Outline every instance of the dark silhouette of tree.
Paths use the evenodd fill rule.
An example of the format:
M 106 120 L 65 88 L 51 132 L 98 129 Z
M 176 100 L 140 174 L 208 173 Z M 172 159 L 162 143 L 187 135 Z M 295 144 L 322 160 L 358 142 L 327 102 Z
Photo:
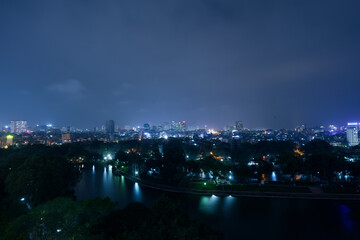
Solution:
M 294 180 L 295 175 L 302 171 L 304 171 L 304 163 L 302 158 L 297 154 L 292 151 L 290 152 L 284 152 L 280 154 L 278 162 L 279 165 L 281 170 L 286 174 L 290 174 L 292 179 Z
M 305 148 L 306 157 L 305 166 L 308 172 L 311 174 L 317 175 L 330 181 L 331 181 L 334 176 L 334 171 L 341 171 L 345 168 L 345 164 L 344 160 L 339 157 L 333 150 L 333 147 L 325 141 L 318 140 L 314 140 L 316 141 L 312 141 L 305 145 L 304 150 Z
M 160 171 L 160 173 L 164 181 L 168 183 L 178 183 L 182 178 L 184 174 L 183 168 L 185 163 L 185 156 L 181 141 L 176 140 L 172 140 L 165 144 L 164 147 L 164 151 L 163 166 Z
M 65 157 L 58 155 L 50 155 L 46 156 L 36 157 L 25 159 L 21 162 L 17 161 L 19 165 L 12 168 L 9 171 L 5 181 L 6 190 L 10 195 L 12 199 L 18 200 L 24 197 L 26 203 L 31 205 L 31 206 L 40 204 L 60 196 L 66 196 L 71 195 L 71 189 L 76 183 L 80 175 L 78 168 L 75 168 L 73 164 L 65 159 Z

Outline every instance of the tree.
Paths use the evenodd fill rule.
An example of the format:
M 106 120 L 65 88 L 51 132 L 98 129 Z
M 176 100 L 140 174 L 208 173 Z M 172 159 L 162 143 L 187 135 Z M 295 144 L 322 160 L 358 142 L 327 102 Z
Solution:
M 331 181 L 334 175 L 334 171 L 342 171 L 345 167 L 345 162 L 339 158 L 339 156 L 333 151 L 333 147 L 331 145 L 324 141 L 319 140 L 315 140 L 305 145 L 305 149 L 306 157 L 305 166 L 308 172 L 312 174 L 316 174 Z
M 16 167 L 12 168 L 6 178 L 5 182 L 6 190 L 14 200 L 18 200 L 24 198 L 26 203 L 34 206 L 43 203 L 56 197 L 71 195 L 71 189 L 76 183 L 80 175 L 79 170 L 70 162 L 66 160 L 63 156 L 57 155 L 50 155 L 46 156 L 43 156 L 26 159 Z
M 251 168 L 246 164 L 241 163 L 235 168 L 234 172 L 234 176 L 235 175 L 239 182 L 244 182 L 249 178 L 252 176 L 253 172 Z
M 164 153 L 163 166 L 161 170 L 160 169 L 160 173 L 163 179 L 164 180 L 169 183 L 178 183 L 182 178 L 184 174 L 182 170 L 183 167 L 185 163 L 185 156 L 184 151 L 182 147 L 182 143 L 177 140 L 173 140 L 164 145 Z
M 200 168 L 205 172 L 203 173 L 209 174 L 213 177 L 212 178 L 216 184 L 218 183 L 216 179 L 218 177 L 226 174 L 229 170 L 229 165 L 218 160 L 211 156 L 206 157 L 200 161 Z
M 292 179 L 294 179 L 295 175 L 301 171 L 305 170 L 304 169 L 304 166 L 303 161 L 299 155 L 297 155 L 292 151 L 290 152 L 284 152 L 280 154 L 279 159 L 279 163 L 278 161 L 281 170 L 286 174 L 290 174 Z
M 89 233 L 93 226 L 99 223 L 102 218 L 112 212 L 115 206 L 108 198 L 103 200 L 97 199 L 86 200 L 78 202 L 65 198 L 58 198 L 33 208 L 28 214 L 23 215 L 9 223 L 3 235 L 3 239 L 29 239 L 31 235 L 31 239 L 42 239 L 46 240 L 51 239 L 99 239 Z

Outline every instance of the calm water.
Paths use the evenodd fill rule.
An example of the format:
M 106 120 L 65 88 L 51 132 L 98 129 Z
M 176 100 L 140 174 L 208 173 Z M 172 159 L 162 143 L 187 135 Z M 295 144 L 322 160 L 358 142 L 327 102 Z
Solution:
M 242 198 L 190 195 L 163 192 L 142 187 L 137 184 L 122 177 L 114 176 L 109 168 L 98 168 L 84 171 L 82 179 L 76 187 L 76 194 L 79 199 L 94 198 L 98 197 L 102 198 L 109 197 L 114 201 L 118 202 L 120 207 L 124 207 L 129 203 L 137 201 L 149 206 L 160 196 L 164 194 L 175 200 L 179 201 L 185 205 L 190 215 L 221 231 L 227 239 L 360 239 L 360 218 L 359 214 L 360 202 L 351 201 L 347 202 L 324 200 L 305 200 L 254 198 L 240 197 Z

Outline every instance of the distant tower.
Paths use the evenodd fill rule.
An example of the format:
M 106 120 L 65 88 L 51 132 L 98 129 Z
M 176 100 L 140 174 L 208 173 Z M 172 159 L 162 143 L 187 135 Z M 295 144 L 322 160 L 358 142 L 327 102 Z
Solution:
M 188 131 L 187 130 L 187 128 L 186 121 L 182 121 L 181 123 L 181 127 L 180 127 L 182 132 Z
M 145 131 L 149 131 L 150 129 L 150 124 L 149 123 L 145 123 L 144 126 L 143 126 Z
M 358 137 L 358 123 L 348 123 L 347 129 L 346 131 L 347 135 L 347 139 L 349 146 L 355 146 L 359 144 Z
M 11 131 L 9 132 L 18 134 L 26 132 L 27 125 L 27 121 L 11 121 L 11 123 L 10 127 Z
M 107 134 L 113 134 L 115 131 L 115 124 L 114 120 L 107 120 L 106 122 L 105 129 Z
M 243 122 L 241 121 L 237 121 L 236 120 L 235 125 L 236 130 L 240 131 L 243 130 L 244 126 L 243 128 Z

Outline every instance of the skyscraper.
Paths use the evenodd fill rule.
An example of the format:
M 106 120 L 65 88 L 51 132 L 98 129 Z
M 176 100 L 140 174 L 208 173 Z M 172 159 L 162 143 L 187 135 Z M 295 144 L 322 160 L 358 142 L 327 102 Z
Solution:
M 149 131 L 150 129 L 150 124 L 149 123 L 145 123 L 144 126 L 143 126 L 145 131 Z
M 114 120 L 108 120 L 106 121 L 105 130 L 107 134 L 113 134 L 115 131 L 115 124 Z
M 236 130 L 240 131 L 243 130 L 243 122 L 241 121 L 237 121 L 236 120 L 235 125 Z
M 10 132 L 13 133 L 19 134 L 25 132 L 26 132 L 27 125 L 27 121 L 11 121 L 10 128 Z
M 358 137 L 358 123 L 348 123 L 347 129 L 346 131 L 347 135 L 347 139 L 349 146 L 355 146 L 359 144 Z

